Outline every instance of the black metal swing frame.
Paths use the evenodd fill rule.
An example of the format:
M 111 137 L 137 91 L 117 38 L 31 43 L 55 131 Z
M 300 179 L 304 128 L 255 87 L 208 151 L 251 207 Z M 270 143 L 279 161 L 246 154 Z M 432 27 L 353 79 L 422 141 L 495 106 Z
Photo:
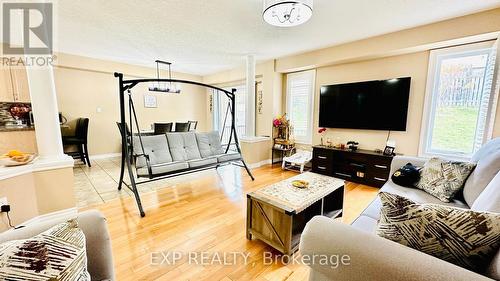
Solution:
M 231 125 L 231 130 L 228 143 L 225 151 L 226 155 L 232 143 L 231 142 L 234 136 L 234 144 L 238 152 L 241 156 L 241 151 L 235 125 L 235 108 L 236 104 L 235 99 L 236 88 L 230 92 L 226 90 L 210 85 L 194 81 L 175 79 L 140 79 L 124 80 L 124 75 L 115 71 L 114 77 L 118 78 L 119 86 L 120 120 L 121 134 L 122 144 L 120 177 L 118 186 L 118 190 L 121 190 L 123 184 L 133 192 L 141 217 L 144 217 L 145 215 L 138 190 L 137 185 L 149 182 L 187 174 L 215 168 L 216 169 L 221 166 L 234 163 L 230 161 L 226 163 L 220 163 L 209 165 L 203 167 L 185 170 L 153 176 L 151 172 L 151 167 L 148 162 L 149 179 L 142 181 L 136 181 L 132 168 L 133 158 L 134 156 L 128 145 L 128 138 L 133 139 L 133 129 L 132 122 L 135 121 L 137 127 L 140 144 L 144 152 L 141 136 L 138 125 L 135 109 L 131 100 L 131 95 L 130 90 L 139 84 L 144 83 L 160 82 L 189 84 L 204 87 L 223 92 L 230 101 Z M 126 118 L 125 95 L 129 94 L 129 121 L 131 126 L 130 137 L 126 124 Z M 241 162 L 242 166 L 253 181 L 254 178 L 248 167 L 242 157 L 234 161 Z M 130 180 L 130 184 L 124 182 L 125 164 Z M 142 155 L 135 156 L 143 156 L 149 163 L 149 156 L 143 153 Z M 135 117 L 132 121 L 132 115 Z

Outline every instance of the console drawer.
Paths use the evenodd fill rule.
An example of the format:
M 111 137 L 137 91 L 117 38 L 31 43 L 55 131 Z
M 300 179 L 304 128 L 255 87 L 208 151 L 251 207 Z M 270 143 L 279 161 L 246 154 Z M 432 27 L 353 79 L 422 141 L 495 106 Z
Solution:
M 332 171 L 332 166 L 327 164 L 323 162 L 313 161 L 313 165 L 312 168 L 313 172 L 314 172 L 327 175 L 331 175 Z

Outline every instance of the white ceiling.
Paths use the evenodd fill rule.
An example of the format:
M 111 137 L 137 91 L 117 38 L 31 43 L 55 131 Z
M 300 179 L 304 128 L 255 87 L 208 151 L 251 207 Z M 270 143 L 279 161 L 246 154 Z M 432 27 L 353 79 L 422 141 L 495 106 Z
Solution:
M 266 60 L 383 34 L 489 9 L 500 6 L 500 0 L 315 0 L 313 18 L 304 25 L 291 28 L 278 28 L 266 24 L 261 18 L 262 0 L 59 0 L 57 7 L 57 34 L 55 38 L 56 50 L 68 53 L 141 65 L 154 66 L 153 60 L 158 59 L 172 61 L 174 70 L 189 73 L 203 75 L 243 65 L 245 54 L 255 54 L 258 60 Z

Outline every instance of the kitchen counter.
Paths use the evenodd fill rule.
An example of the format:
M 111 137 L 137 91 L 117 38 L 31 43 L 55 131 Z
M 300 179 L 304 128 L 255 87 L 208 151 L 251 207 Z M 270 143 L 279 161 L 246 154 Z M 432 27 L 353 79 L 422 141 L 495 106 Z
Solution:
M 0 132 L 6 132 L 23 131 L 31 131 L 35 130 L 35 127 L 33 126 L 0 126 Z

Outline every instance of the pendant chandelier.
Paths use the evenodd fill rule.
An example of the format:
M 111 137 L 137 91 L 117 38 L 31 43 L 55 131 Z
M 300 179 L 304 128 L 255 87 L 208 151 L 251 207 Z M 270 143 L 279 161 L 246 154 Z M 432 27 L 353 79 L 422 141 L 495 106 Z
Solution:
M 306 22 L 312 17 L 313 9 L 313 0 L 296 0 L 292 1 L 280 0 L 263 0 L 264 5 L 263 10 L 263 17 L 266 22 L 274 26 L 283 27 L 289 27 L 296 26 L 302 24 Z
M 180 85 L 174 82 L 164 82 L 156 81 L 149 85 L 149 91 L 161 92 L 166 93 L 180 93 L 181 91 Z M 168 66 L 168 79 L 172 79 L 171 70 L 171 63 L 166 61 L 156 60 L 155 63 L 156 63 L 157 77 L 158 81 L 160 79 L 160 75 L 159 64 L 164 64 Z

